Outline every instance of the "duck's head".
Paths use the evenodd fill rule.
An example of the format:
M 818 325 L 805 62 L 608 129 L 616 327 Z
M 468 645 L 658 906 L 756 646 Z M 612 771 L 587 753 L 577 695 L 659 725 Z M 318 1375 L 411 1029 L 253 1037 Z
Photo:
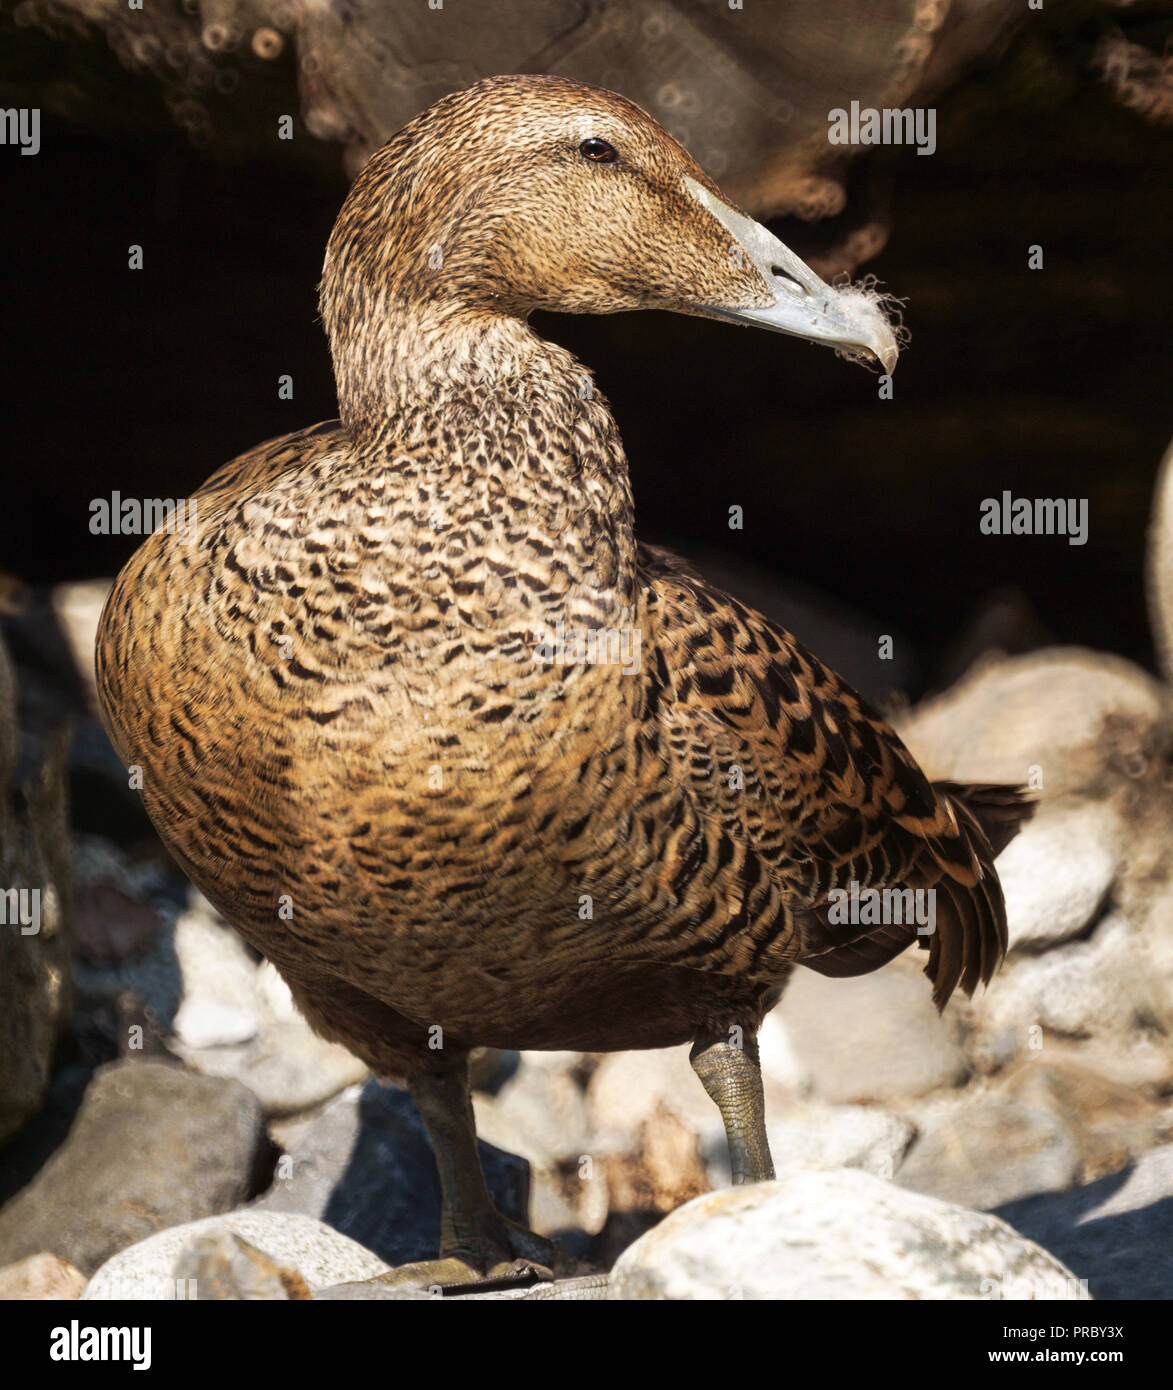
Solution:
M 371 157 L 353 185 L 329 240 L 322 285 L 323 316 L 336 353 L 354 347 L 355 324 L 412 301 L 436 311 L 524 318 L 534 309 L 594 313 L 656 308 L 727 320 L 806 338 L 892 370 L 899 350 L 892 327 L 875 298 L 857 287 L 829 287 L 773 234 L 730 204 L 682 146 L 643 110 L 617 94 L 555 77 L 513 76 L 488 79 L 444 98 L 417 116 Z

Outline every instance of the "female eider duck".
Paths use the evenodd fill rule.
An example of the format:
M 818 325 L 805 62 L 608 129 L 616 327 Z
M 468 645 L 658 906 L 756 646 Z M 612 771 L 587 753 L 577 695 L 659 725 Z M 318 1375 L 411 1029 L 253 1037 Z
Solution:
M 479 1167 L 466 1070 L 471 1047 L 600 1051 L 692 1044 L 692 1066 L 724 1118 L 735 1184 L 771 1178 L 755 1033 L 797 962 L 833 977 L 873 971 L 917 940 L 917 923 L 842 923 L 829 895 L 845 887 L 935 890 L 935 932 L 921 936 L 936 1004 L 989 979 L 1006 947 L 1005 911 L 993 860 L 1027 813 L 1018 790 L 929 783 L 889 725 L 788 633 L 706 582 L 679 559 L 636 542 L 627 464 L 615 421 L 586 367 L 527 326 L 533 309 L 597 313 L 656 308 L 762 326 L 893 367 L 897 346 L 884 312 L 863 292 L 829 287 L 767 230 L 734 208 L 676 140 L 628 99 L 557 77 L 491 78 L 436 102 L 373 155 L 350 190 L 329 240 L 320 292 L 342 416 L 266 443 L 223 467 L 198 491 L 198 537 L 154 532 L 120 573 L 100 622 L 96 670 L 107 729 L 123 761 L 141 768 L 143 801 L 160 836 L 201 892 L 280 971 L 312 1026 L 411 1089 L 434 1143 L 444 1202 L 440 1258 L 400 1272 L 429 1283 L 471 1280 L 525 1261 L 548 1264 L 550 1247 L 494 1210 Z M 614 633 L 637 660 L 608 660 Z

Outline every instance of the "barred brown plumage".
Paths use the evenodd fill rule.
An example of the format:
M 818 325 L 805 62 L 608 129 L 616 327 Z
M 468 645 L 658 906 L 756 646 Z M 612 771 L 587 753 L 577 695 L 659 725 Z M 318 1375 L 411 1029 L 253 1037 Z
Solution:
M 931 786 L 892 730 L 793 637 L 699 577 L 685 561 L 636 542 L 626 458 L 606 401 L 581 363 L 527 327 L 535 306 L 597 313 L 648 306 L 755 322 L 893 362 L 896 343 L 882 316 L 822 284 L 778 242 L 734 211 L 674 139 L 625 99 L 554 78 L 497 78 L 442 100 L 375 154 L 355 182 L 329 241 L 321 292 L 342 417 L 264 444 L 218 470 L 199 492 L 197 543 L 157 531 L 120 573 L 101 621 L 96 669 L 107 726 L 123 760 L 141 767 L 144 802 L 162 838 L 198 887 L 280 971 L 314 1027 L 412 1088 L 434 1139 L 444 1194 L 443 1260 L 410 1276 L 457 1279 L 542 1249 L 491 1209 L 477 1164 L 465 1070 L 470 1047 L 607 1050 L 693 1042 L 695 1068 L 725 1117 L 736 1182 L 770 1175 L 753 1035 L 797 962 L 833 975 L 872 970 L 917 939 L 916 923 L 839 923 L 828 903 L 844 886 L 942 890 L 944 910 L 927 943 L 936 1001 L 989 977 L 1005 947 L 1005 914 L 992 860 L 1028 809 L 1013 789 Z M 616 160 L 584 160 L 579 146 L 596 138 L 615 148 Z M 763 249 L 790 269 L 773 285 Z

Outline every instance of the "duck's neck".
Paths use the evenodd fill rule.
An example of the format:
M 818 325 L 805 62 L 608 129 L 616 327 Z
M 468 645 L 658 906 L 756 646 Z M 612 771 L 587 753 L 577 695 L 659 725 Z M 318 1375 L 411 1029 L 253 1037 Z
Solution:
M 522 318 L 437 301 L 414 303 L 384 301 L 382 322 L 352 325 L 332 340 L 341 417 L 354 446 L 355 460 L 374 470 L 393 469 L 409 510 L 407 525 L 465 541 L 470 530 L 481 548 L 564 572 L 566 591 L 610 592 L 621 606 L 633 602 L 635 584 L 633 513 L 626 459 L 614 420 L 589 371 L 568 352 L 540 338 Z
M 341 418 L 352 438 L 363 448 L 379 448 L 401 436 L 404 422 L 412 417 L 422 403 L 434 397 L 459 398 L 474 389 L 498 391 L 524 378 L 529 367 L 550 349 L 521 319 L 468 308 L 448 301 L 411 303 L 391 294 L 369 307 L 360 320 L 349 320 L 331 343 Z

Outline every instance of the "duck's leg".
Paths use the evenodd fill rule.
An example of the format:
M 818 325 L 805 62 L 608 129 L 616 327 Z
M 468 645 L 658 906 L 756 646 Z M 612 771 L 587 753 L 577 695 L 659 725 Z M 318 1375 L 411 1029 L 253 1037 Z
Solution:
M 733 1185 L 774 1179 L 775 1175 L 766 1132 L 764 1099 L 756 1035 L 745 1033 L 741 1046 L 734 1046 L 725 1034 L 702 1036 L 695 1041 L 690 1053 L 690 1062 L 707 1093 L 719 1109 L 727 1135 Z
M 476 1146 L 475 1124 L 468 1080 L 467 1058 L 455 1067 L 417 1073 L 408 1084 L 432 1141 L 440 1180 L 442 1200 L 440 1258 L 401 1266 L 380 1277 L 380 1283 L 445 1285 L 533 1272 L 548 1278 L 555 1248 L 543 1238 L 502 1216 L 495 1208 L 487 1190 Z

